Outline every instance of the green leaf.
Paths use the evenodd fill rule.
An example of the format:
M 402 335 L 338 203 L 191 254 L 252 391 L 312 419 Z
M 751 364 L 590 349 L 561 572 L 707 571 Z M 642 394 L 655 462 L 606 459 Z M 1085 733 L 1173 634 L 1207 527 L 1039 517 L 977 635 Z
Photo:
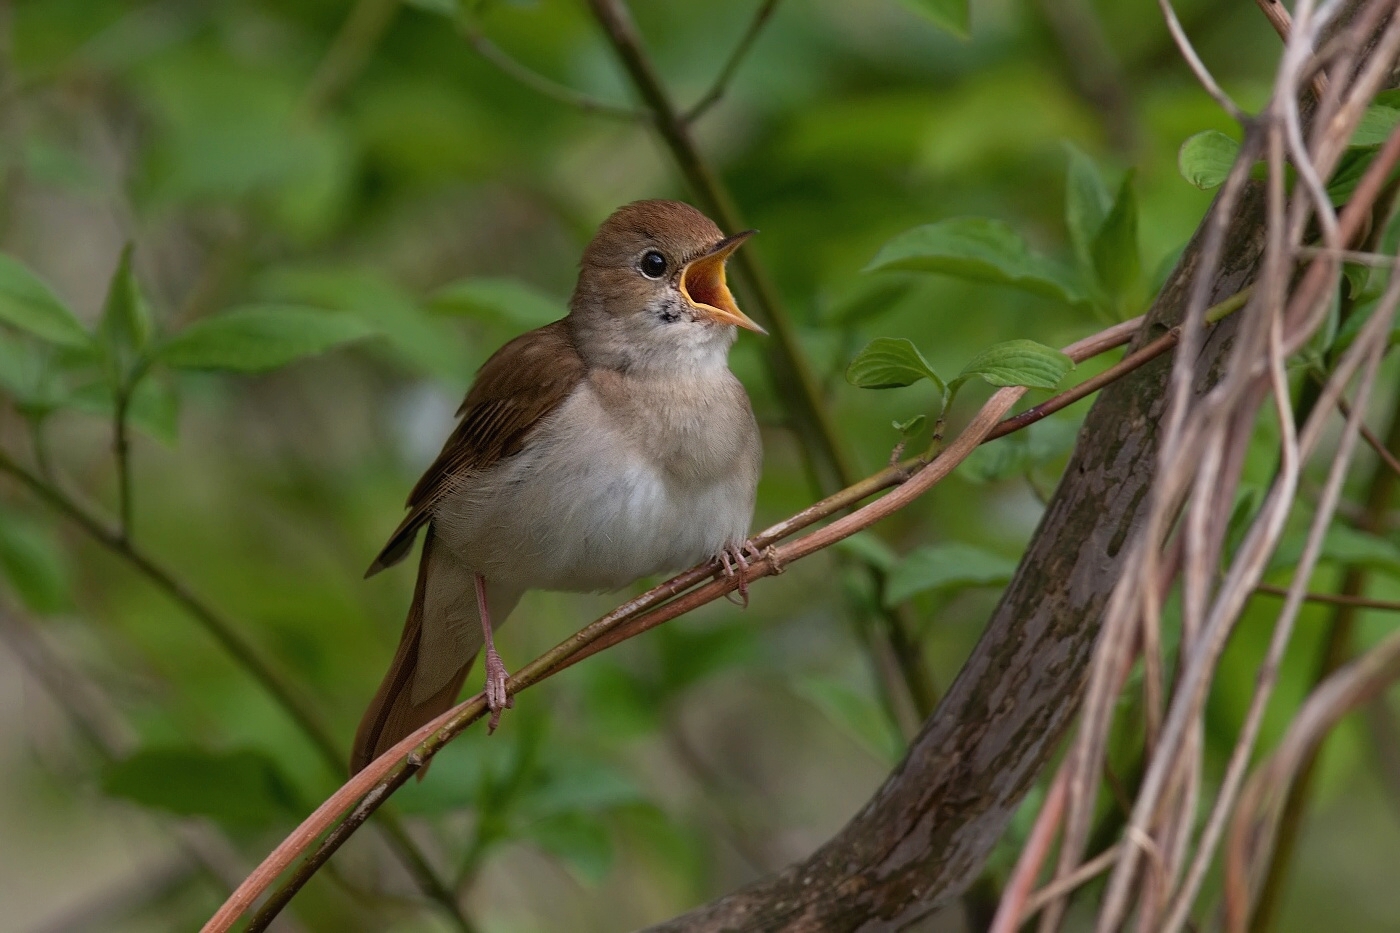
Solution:
M 927 18 L 940 28 L 961 39 L 970 39 L 970 0 L 903 0 L 905 6 Z
M 501 278 L 467 278 L 448 284 L 431 295 L 428 300 L 431 309 L 443 312 L 485 318 L 514 327 L 533 329 L 561 318 L 566 310 L 564 304 L 516 280 Z
M 1330 347 L 1335 352 L 1341 352 L 1351 345 L 1378 305 L 1374 300 L 1354 309 L 1338 329 Z M 1388 346 L 1400 346 L 1400 323 L 1393 325 L 1388 340 Z
M 0 508 L 0 574 L 6 578 L 23 603 L 33 612 L 45 614 L 61 611 L 71 606 L 71 580 L 65 553 L 47 527 L 39 524 L 21 514 Z
M 1367 107 L 1349 143 L 1353 147 L 1362 147 L 1382 145 L 1400 123 L 1400 109 L 1375 103 Z
M 156 359 L 176 368 L 258 372 L 274 369 L 302 358 L 318 354 L 342 344 L 366 337 L 375 332 L 373 328 L 355 316 L 300 306 L 262 305 L 238 308 L 198 321 L 166 340 L 155 352 Z
M 886 277 L 859 279 L 851 290 L 820 311 L 819 320 L 825 325 L 836 328 L 859 325 L 889 311 L 898 305 L 910 291 L 911 277 L 886 276 Z
M 110 766 L 104 774 L 103 785 L 108 794 L 176 814 L 209 817 L 232 829 L 264 828 L 297 811 L 295 795 L 275 762 L 265 753 L 249 749 L 219 753 L 191 747 L 148 748 Z
M 1078 305 L 1087 304 L 1087 298 L 1077 274 L 1070 268 L 1032 252 L 1023 240 L 1006 224 L 991 219 L 966 217 L 950 219 L 912 229 L 893 238 L 881 248 L 865 271 L 902 270 L 941 273 L 965 279 L 1004 285 Z
M 653 641 L 660 653 L 661 683 L 665 690 L 675 693 L 683 690 L 716 672 L 753 657 L 756 645 L 753 625 L 737 622 L 729 625 L 697 627 L 678 625 L 663 626 L 664 631 L 658 631 Z
M 976 586 L 1000 586 L 1009 581 L 1017 566 L 1015 561 L 967 544 L 951 543 L 918 547 L 900 560 L 890 572 L 886 584 L 884 598 L 886 606 L 894 607 L 919 593 Z
M 994 482 L 1020 475 L 1063 454 L 1073 448 L 1078 434 L 1078 425 L 1061 419 L 1052 418 L 1035 423 L 1025 429 L 991 443 L 980 445 L 958 467 L 959 476 L 973 483 Z
M 899 560 L 898 556 L 890 546 L 871 532 L 867 531 L 860 531 L 835 543 L 836 548 L 882 571 L 887 571 Z
M 30 345 L 26 345 L 22 337 L 0 329 L 0 388 L 18 400 L 23 401 L 29 400 L 40 386 L 43 367 L 43 355 Z
M 486 357 L 473 358 L 474 347 L 467 345 L 453 325 L 439 316 L 428 313 L 414 298 L 390 280 L 373 272 L 356 268 L 335 267 L 318 269 L 277 269 L 263 276 L 256 285 L 259 297 L 275 302 L 320 307 L 348 313 L 369 325 L 381 338 L 375 347 L 386 349 L 399 361 L 421 372 L 429 373 L 450 385 L 466 377 Z
M 1381 536 L 1360 531 L 1345 525 L 1336 524 L 1326 530 L 1318 560 L 1332 563 L 1361 565 L 1393 575 L 1400 576 L 1400 546 Z M 1277 549 L 1270 563 L 1270 571 L 1295 566 L 1301 557 L 1306 538 L 1306 530 L 1287 535 Z
M 460 0 L 405 0 L 406 5 L 434 14 L 455 18 L 460 12 Z
M 910 340 L 903 338 L 880 337 L 872 341 L 853 359 L 846 372 L 847 381 L 860 388 L 881 389 L 909 386 L 924 379 L 930 379 L 941 392 L 944 388 L 944 383 Z
M 611 838 L 606 826 L 598 819 L 582 813 L 572 813 L 529 824 L 524 829 L 525 835 L 546 851 L 560 858 L 582 884 L 595 887 L 606 878 L 613 862 L 614 854 Z
M 1239 153 L 1239 143 L 1219 131 L 1209 130 L 1190 136 L 1181 146 L 1178 157 L 1178 167 L 1183 179 L 1205 191 L 1221 185 L 1228 175 Z
M 949 383 L 949 388 L 954 389 L 975 376 L 997 387 L 1020 386 L 1031 388 L 1053 389 L 1076 366 L 1071 359 L 1060 351 L 1027 339 L 1017 339 L 997 344 L 981 352 L 963 368 L 959 376 Z
M 1113 198 L 1094 162 L 1077 148 L 1067 143 L 1066 148 L 1069 154 L 1066 187 L 1065 219 L 1070 238 L 1082 269 L 1093 270 L 1093 244 L 1113 206 Z
M 538 784 L 522 794 L 518 804 L 519 813 L 526 819 L 541 819 L 581 812 L 598 813 L 644 801 L 644 797 L 636 781 L 616 767 L 576 756 L 557 756 L 549 762 L 549 769 Z
M 792 686 L 795 693 L 817 707 L 834 726 L 882 762 L 893 763 L 899 760 L 904 750 L 903 740 L 878 704 L 866 694 L 855 690 L 843 682 L 832 678 L 815 676 L 801 676 L 794 680 Z
M 0 321 L 53 343 L 77 347 L 90 345 L 91 337 L 73 313 L 57 297 L 47 285 L 19 261 L 5 254 L 0 254 Z
M 179 399 L 169 379 L 149 377 L 136 384 L 128 403 L 127 417 L 130 423 L 150 436 L 172 446 L 178 438 Z M 112 386 L 105 379 L 81 386 L 60 402 L 64 405 L 86 414 L 108 420 L 114 416 L 115 398 Z
M 903 422 L 896 421 L 892 422 L 892 426 L 896 431 L 900 433 L 901 437 L 907 439 L 917 434 L 923 427 L 926 421 L 926 416 L 922 414 L 918 414 Z
M 111 279 L 98 332 L 108 352 L 118 384 L 124 384 L 149 342 L 152 326 L 150 308 L 133 273 L 131 261 L 134 246 L 129 242 L 122 252 L 116 271 Z
M 1092 245 L 1093 267 L 1097 280 L 1115 303 L 1115 310 L 1123 310 L 1124 299 L 1130 295 L 1140 276 L 1140 259 L 1138 239 L 1138 217 L 1136 201 L 1132 185 L 1134 174 L 1131 170 L 1124 176 L 1111 210 L 1094 239 Z

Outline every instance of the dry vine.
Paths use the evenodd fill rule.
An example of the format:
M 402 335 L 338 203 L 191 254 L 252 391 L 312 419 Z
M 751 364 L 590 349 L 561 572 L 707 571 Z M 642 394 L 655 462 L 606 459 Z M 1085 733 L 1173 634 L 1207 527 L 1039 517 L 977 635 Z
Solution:
M 1196 270 L 1196 291 L 1172 378 L 1172 397 L 1145 526 L 1134 542 L 1104 617 L 1077 736 L 1055 780 L 1067 798 L 1043 809 L 1033 837 L 1046 842 L 1023 851 L 1016 878 L 1034 878 L 1061 823 L 1058 864 L 1046 888 L 1055 890 L 1040 921 L 1042 932 L 1060 928 L 1070 887 L 1088 880 L 1082 871 L 1108 742 L 1128 674 L 1140 668 L 1148 723 L 1145 769 L 1121 842 L 1103 854 L 1114 863 L 1094 928 L 1103 932 L 1121 929 L 1135 914 L 1137 930 L 1175 933 L 1187 925 L 1231 814 L 1236 812 L 1227 893 L 1229 930 L 1246 930 L 1255 883 L 1270 859 L 1269 807 L 1301 755 L 1344 710 L 1397 675 L 1392 639 L 1325 684 L 1299 717 L 1273 764 L 1255 774 L 1241 804 L 1240 790 L 1278 670 L 1348 470 L 1400 295 L 1400 277 L 1394 277 L 1375 310 L 1325 380 L 1319 401 L 1302 425 L 1296 424 L 1284 365 L 1324 324 L 1340 273 L 1340 254 L 1386 217 L 1372 217 L 1386 182 L 1400 157 L 1400 131 L 1390 135 L 1342 212 L 1336 214 L 1324 188 L 1366 106 L 1387 80 L 1400 49 L 1400 19 L 1395 2 L 1361 4 L 1330 45 L 1322 40 L 1345 3 L 1297 4 L 1270 104 L 1257 118 L 1245 121 L 1247 143 L 1220 197 L 1223 204 L 1239 198 L 1256 151 L 1268 159 L 1267 232 L 1263 264 L 1220 383 L 1201 400 L 1192 398 L 1205 297 L 1216 271 L 1209 263 Z M 1309 532 L 1224 774 L 1212 788 L 1203 761 L 1204 706 L 1224 647 L 1269 563 L 1294 505 L 1301 468 L 1320 450 L 1324 426 L 1350 388 L 1345 427 L 1328 456 L 1328 478 L 1310 521 Z M 1277 414 L 1279 468 L 1263 503 L 1232 554 L 1225 541 L 1247 448 L 1266 408 Z M 1180 585 L 1180 642 L 1172 673 L 1162 646 L 1164 603 L 1173 586 Z M 1029 911 L 1027 890 L 1017 890 L 1003 901 L 997 929 L 1016 930 Z M 1308 133 L 1297 102 L 1321 69 L 1329 76 Z M 1205 85 L 1218 95 L 1218 87 L 1188 48 L 1183 48 Z M 1310 223 L 1322 232 L 1322 250 L 1303 248 Z M 1298 184 L 1286 195 L 1285 165 L 1296 169 Z M 1302 275 L 1294 275 L 1299 255 L 1311 257 Z M 1208 815 L 1203 827 L 1195 818 L 1204 806 Z M 1230 213 L 1218 210 L 1217 231 Z

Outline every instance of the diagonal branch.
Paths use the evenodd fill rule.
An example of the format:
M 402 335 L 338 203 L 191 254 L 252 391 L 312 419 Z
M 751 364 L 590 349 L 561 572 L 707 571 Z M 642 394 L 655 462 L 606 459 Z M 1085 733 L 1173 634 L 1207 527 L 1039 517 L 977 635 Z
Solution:
M 380 757 L 330 798 L 273 852 L 205 927 L 207 933 L 227 930 L 288 867 L 326 831 L 331 832 L 264 905 L 251 927 L 260 930 L 309 878 L 383 801 L 445 745 L 483 715 L 486 705 L 479 694 L 420 729 Z M 931 462 L 915 460 L 886 470 L 767 529 L 751 540 L 765 557 L 751 566 L 750 581 L 781 572 L 787 564 L 819 551 L 910 504 L 947 475 L 979 444 L 1011 432 L 999 429 L 1004 415 L 1026 390 L 1013 387 L 996 392 L 959 437 Z M 595 653 L 723 596 L 737 587 L 737 581 L 716 577 L 714 562 L 688 570 L 599 619 L 521 669 L 507 682 L 512 696 Z M 1064 350 L 1079 362 L 1123 344 L 1141 325 L 1140 319 L 1113 326 Z M 777 542 L 890 486 L 899 488 L 870 504 L 786 545 Z M 350 815 L 337 824 L 340 815 L 353 807 Z M 1151 358 L 1138 357 L 1140 367 Z

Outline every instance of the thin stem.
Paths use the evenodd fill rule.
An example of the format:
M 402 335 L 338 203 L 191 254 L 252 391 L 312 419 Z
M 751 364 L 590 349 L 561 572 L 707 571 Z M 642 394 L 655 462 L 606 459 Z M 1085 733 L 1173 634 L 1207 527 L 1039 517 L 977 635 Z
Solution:
M 8 473 L 48 505 L 68 518 L 97 542 L 122 559 L 191 615 L 245 671 L 263 687 L 307 736 L 332 774 L 343 774 L 345 753 L 336 745 L 329 730 L 291 682 L 233 624 L 193 594 L 191 590 L 172 573 L 55 486 L 29 470 L 0 449 L 0 473 Z M 381 815 L 382 828 L 398 854 L 428 896 L 441 904 L 460 931 L 473 930 L 447 886 L 438 878 L 425 857 L 390 813 Z
M 480 56 L 511 78 L 541 95 L 589 114 L 635 122 L 649 120 L 649 114 L 641 109 L 611 103 L 580 92 L 557 82 L 529 68 L 512 57 L 486 36 L 473 16 L 469 14 L 460 18 L 458 28 L 463 37 Z
M 775 11 L 781 0 L 762 0 L 754 16 L 745 32 L 727 60 L 709 90 L 684 114 L 683 119 L 686 123 L 693 123 L 720 101 L 755 41 Z
M 1392 612 L 1400 612 L 1400 602 L 1375 599 L 1346 593 L 1331 593 L 1309 592 L 1303 596 L 1304 601 L 1327 605 Z M 1282 598 L 1287 596 L 1288 590 L 1284 587 L 1267 584 L 1260 584 L 1255 589 L 1256 594 Z
M 399 9 L 400 0 L 358 0 L 345 19 L 308 83 L 302 102 L 303 110 L 310 114 L 320 113 L 336 100 L 362 72 Z
M 130 461 L 129 410 L 131 393 L 129 387 L 116 392 L 113 421 L 113 447 L 118 486 L 118 526 L 117 533 L 122 541 L 129 541 L 132 527 L 133 494 Z

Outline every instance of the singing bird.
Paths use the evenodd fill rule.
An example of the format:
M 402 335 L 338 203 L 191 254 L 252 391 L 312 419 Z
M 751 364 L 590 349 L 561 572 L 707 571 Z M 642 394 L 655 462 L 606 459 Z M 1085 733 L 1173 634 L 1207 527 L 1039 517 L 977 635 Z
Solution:
M 764 332 L 737 307 L 726 283 L 725 261 L 754 231 L 727 236 L 700 211 L 677 201 L 647 200 L 626 205 L 607 218 L 586 248 L 566 317 L 507 342 L 482 366 L 458 413 L 460 421 L 408 499 L 409 513 L 368 570 L 368 577 L 405 558 L 421 528 L 425 532 L 416 586 L 396 655 L 357 732 L 351 763 L 353 773 L 453 704 L 477 653 L 484 647 L 485 689 L 493 730 L 506 706 L 506 670 L 491 637 L 527 589 L 593 592 L 617 589 L 645 576 L 678 570 L 718 556 L 726 568 L 746 566 L 743 544 L 752 515 L 762 455 L 758 430 L 745 389 L 727 366 L 737 327 Z

